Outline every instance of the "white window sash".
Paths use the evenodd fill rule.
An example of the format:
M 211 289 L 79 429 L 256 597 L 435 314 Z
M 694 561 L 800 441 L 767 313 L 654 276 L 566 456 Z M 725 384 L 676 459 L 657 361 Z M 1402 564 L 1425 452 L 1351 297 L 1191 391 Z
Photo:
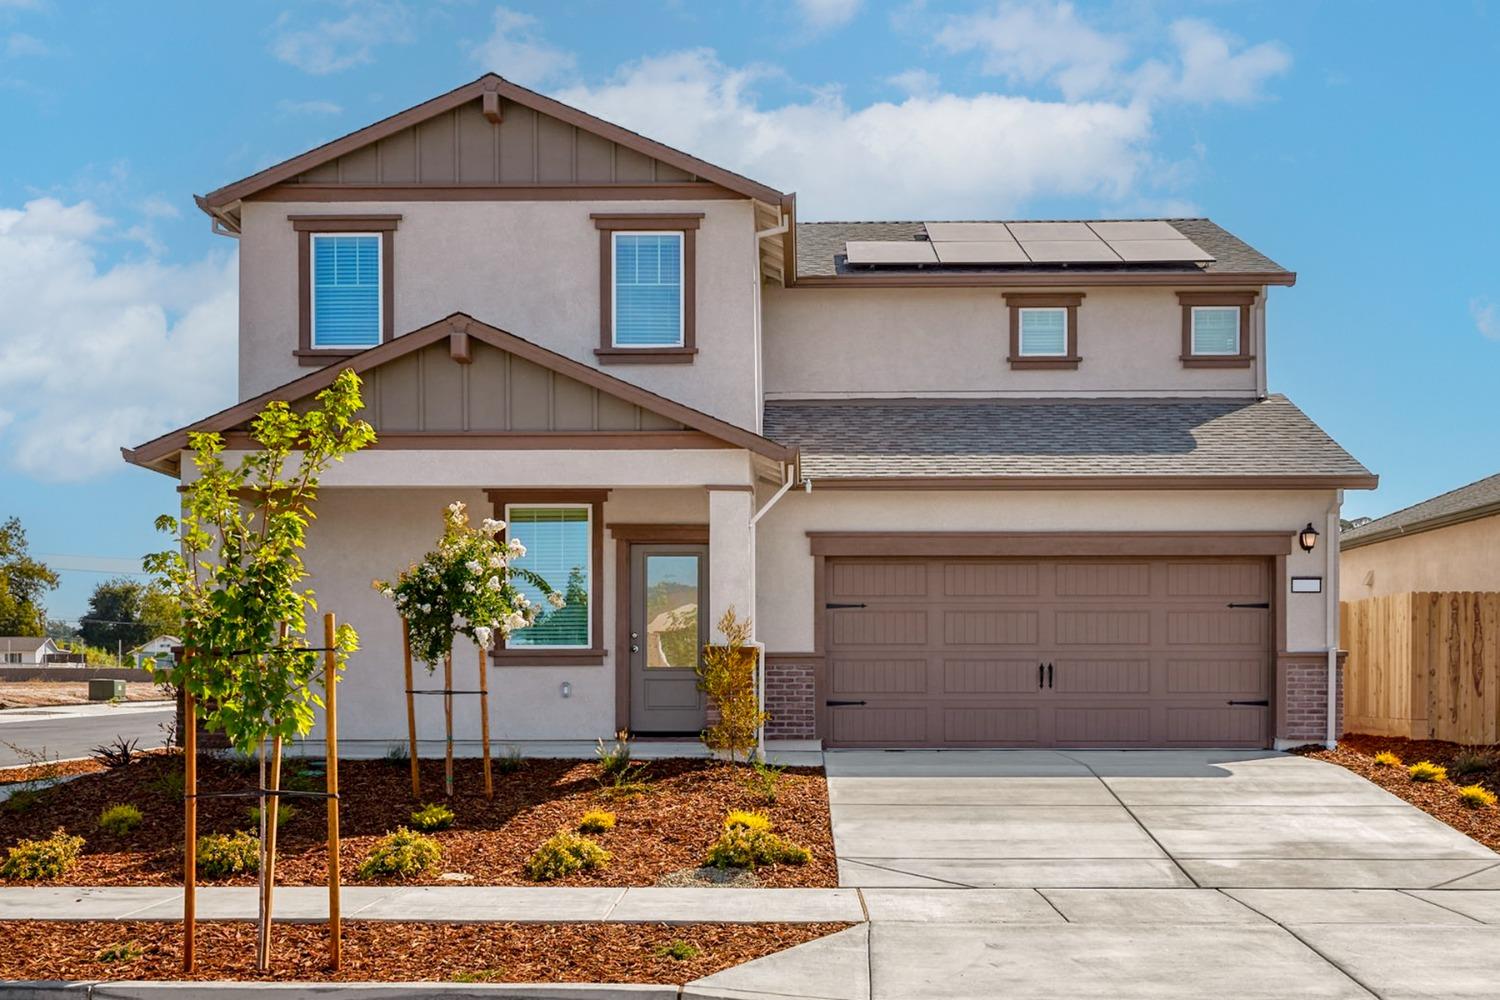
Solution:
M 1018 311 L 1017 350 L 1020 357 L 1068 357 L 1071 332 L 1069 325 L 1069 310 L 1065 307 L 1021 307 Z M 1061 350 L 1053 351 L 1028 350 L 1025 335 L 1025 318 L 1028 313 L 1061 313 L 1063 325 L 1063 340 Z
M 686 241 L 684 232 L 676 230 L 620 230 L 611 232 L 611 252 L 610 257 L 611 277 L 611 347 L 623 350 L 648 350 L 685 346 L 685 300 L 688 292 L 685 286 Z M 618 254 L 618 241 L 621 236 L 669 236 L 678 237 L 678 330 L 675 344 L 619 344 L 617 337 L 617 321 L 619 298 L 618 276 L 615 271 Z
M 1192 325 L 1190 341 L 1191 354 L 1195 356 L 1216 357 L 1235 357 L 1241 355 L 1243 333 L 1241 321 L 1242 312 L 1239 306 L 1192 306 Z M 1235 328 L 1235 342 L 1232 350 L 1224 351 L 1202 350 L 1198 343 L 1198 318 L 1200 313 L 1205 312 L 1233 312 Z
M 568 503 L 532 502 L 532 503 L 505 504 L 503 518 L 507 523 L 506 534 L 509 538 L 510 513 L 513 507 L 533 509 L 581 509 L 585 511 L 587 531 L 585 550 L 585 564 L 589 603 L 586 616 L 587 640 L 584 645 L 523 645 L 511 646 L 507 643 L 506 648 L 519 652 L 557 650 L 593 650 L 595 639 L 593 634 L 594 604 L 596 597 L 595 568 L 593 564 L 594 508 L 590 503 Z
M 385 306 L 384 239 L 380 232 L 338 232 L 334 233 L 309 233 L 309 252 L 308 256 L 310 299 L 309 303 L 310 317 L 310 329 L 309 346 L 313 349 L 363 350 L 380 343 L 384 340 L 385 321 L 384 310 Z M 316 241 L 328 237 L 376 237 L 377 309 L 376 344 L 358 348 L 352 345 L 319 345 L 317 334 L 317 296 Z

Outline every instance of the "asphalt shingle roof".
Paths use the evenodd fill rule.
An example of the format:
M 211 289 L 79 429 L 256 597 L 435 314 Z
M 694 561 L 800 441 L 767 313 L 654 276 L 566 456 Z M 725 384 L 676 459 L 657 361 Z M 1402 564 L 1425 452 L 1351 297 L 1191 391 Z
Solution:
M 1500 508 L 1500 474 L 1496 474 L 1384 516 L 1343 532 L 1340 537 L 1341 545 L 1387 535 L 1419 529 L 1433 522 L 1440 522 L 1492 507 Z
M 769 401 L 765 408 L 765 433 L 776 441 L 800 447 L 802 474 L 814 480 L 832 478 L 1134 476 L 1323 477 L 1367 483 L 1372 474 L 1284 396 L 1275 395 L 1263 400 L 1186 398 L 1110 400 L 917 400 Z
M 912 240 L 925 233 L 925 223 L 920 221 L 889 221 L 885 222 L 828 222 L 798 223 L 795 231 L 798 277 L 831 276 L 838 274 L 871 273 L 869 269 L 851 268 L 844 262 L 845 244 L 851 240 Z M 1217 259 L 1201 267 L 1195 264 L 1125 264 L 1131 273 L 1145 272 L 1242 274 L 1247 273 L 1283 274 L 1287 270 L 1207 218 L 1154 220 L 1166 222 Z M 921 273 L 989 273 L 1002 269 L 994 267 L 945 267 L 929 268 Z M 1122 266 L 1070 265 L 1064 273 L 1085 275 L 1093 273 L 1121 271 Z M 1062 269 L 1054 266 L 1026 265 L 1025 270 L 1031 273 L 1054 273 Z M 878 273 L 910 273 L 917 269 L 882 266 Z M 1116 221 L 1112 220 L 1045 220 L 1050 221 Z

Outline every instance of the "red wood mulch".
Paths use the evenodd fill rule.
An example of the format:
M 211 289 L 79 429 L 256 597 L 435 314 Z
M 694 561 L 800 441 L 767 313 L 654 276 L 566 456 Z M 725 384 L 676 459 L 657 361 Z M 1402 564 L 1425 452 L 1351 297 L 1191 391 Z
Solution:
M 272 973 L 263 977 L 254 971 L 255 924 L 246 922 L 199 923 L 194 974 L 181 972 L 181 924 L 158 922 L 81 922 L 14 921 L 6 923 L 6 949 L 0 949 L 0 980 L 188 980 L 542 982 L 683 983 L 836 932 L 849 924 L 463 924 L 347 922 L 343 926 L 343 966 L 337 974 L 327 968 L 327 927 L 322 924 L 275 924 Z M 658 952 L 677 942 L 687 942 L 697 953 L 678 959 Z M 99 955 L 105 948 L 133 944 L 128 957 L 104 962 Z
M 438 885 L 441 873 L 465 873 L 473 884 L 532 885 L 522 866 L 537 845 L 560 828 L 572 828 L 587 809 L 602 808 L 618 814 L 614 830 L 593 836 L 614 856 L 604 868 L 582 872 L 548 884 L 591 886 L 650 886 L 668 874 L 700 865 L 729 808 L 750 808 L 768 811 L 779 834 L 810 849 L 814 860 L 803 866 L 777 865 L 756 870 L 760 885 L 829 887 L 838 885 L 825 782 L 821 768 L 788 769 L 780 780 L 776 803 L 764 803 L 744 783 L 748 769 L 711 761 L 678 758 L 648 762 L 648 791 L 628 799 L 607 798 L 596 779 L 599 767 L 592 761 L 528 759 L 519 772 L 494 775 L 495 799 L 485 801 L 479 760 L 457 760 L 454 799 L 442 796 L 442 760 L 422 762 L 423 800 L 447 803 L 457 815 L 453 828 L 432 833 L 444 851 L 440 867 L 413 883 Z M 39 800 L 20 813 L 0 808 L 0 850 L 23 838 L 44 837 L 60 826 L 88 840 L 83 856 L 58 884 L 87 885 L 180 884 L 183 811 L 181 796 L 167 782 L 183 768 L 181 756 L 148 758 L 124 768 L 87 775 L 43 792 Z M 407 763 L 365 760 L 341 762 L 341 879 L 357 885 L 356 868 L 380 835 L 409 822 L 413 807 Z M 294 811 L 278 837 L 277 882 L 285 885 L 322 884 L 326 879 L 326 813 L 322 800 L 292 800 Z M 199 799 L 199 834 L 248 829 L 250 799 Z M 254 788 L 256 774 L 214 757 L 202 757 L 199 769 L 200 792 Z M 143 814 L 143 823 L 132 833 L 116 836 L 97 829 L 97 817 L 105 807 L 119 803 L 134 804 Z M 289 758 L 283 776 L 291 781 L 303 763 Z M 255 884 L 252 875 L 222 884 Z M 309 780 L 309 788 L 322 788 L 322 776 Z
M 1487 770 L 1460 776 L 1453 773 L 1451 766 L 1455 757 L 1464 751 L 1493 753 L 1492 761 L 1500 764 L 1500 752 L 1495 748 L 1478 748 L 1442 741 L 1416 741 L 1395 737 L 1347 734 L 1340 738 L 1339 746 L 1331 751 L 1314 745 L 1293 752 L 1339 765 L 1358 774 L 1488 847 L 1500 852 L 1500 807 L 1469 808 L 1460 802 L 1457 790 L 1460 785 L 1481 784 L 1500 795 L 1500 766 L 1492 766 Z M 1374 763 L 1373 756 L 1384 751 L 1395 753 L 1406 766 L 1426 760 L 1450 768 L 1449 781 L 1438 783 L 1411 782 L 1404 767 L 1381 766 Z

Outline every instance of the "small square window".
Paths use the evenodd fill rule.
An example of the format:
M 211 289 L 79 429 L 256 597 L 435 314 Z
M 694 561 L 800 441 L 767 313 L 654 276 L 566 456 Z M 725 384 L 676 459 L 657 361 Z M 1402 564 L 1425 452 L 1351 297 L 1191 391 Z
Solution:
M 378 345 L 382 340 L 383 307 L 381 289 L 382 261 L 382 236 L 378 233 L 311 234 L 311 347 L 317 349 L 345 349 L 358 350 Z
M 1241 309 L 1236 306 L 1194 306 L 1191 311 L 1192 319 L 1190 350 L 1193 356 L 1237 356 L 1241 353 L 1240 340 L 1240 323 Z
M 683 232 L 613 232 L 613 346 L 617 348 L 655 348 L 684 346 L 683 291 L 684 236 Z
M 1066 357 L 1068 353 L 1068 310 L 1064 308 L 1032 308 L 1019 308 L 1019 331 L 1018 352 L 1021 357 Z

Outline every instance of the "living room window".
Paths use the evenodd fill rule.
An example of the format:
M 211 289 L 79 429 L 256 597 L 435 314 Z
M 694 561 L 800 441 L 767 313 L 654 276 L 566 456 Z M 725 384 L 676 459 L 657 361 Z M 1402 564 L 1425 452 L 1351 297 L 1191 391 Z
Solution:
M 703 213 L 649 215 L 595 214 L 591 216 L 601 237 L 600 275 L 601 322 L 598 355 L 602 363 L 690 363 L 696 353 L 695 334 L 696 233 Z
M 1010 336 L 1008 361 L 1012 369 L 1032 368 L 1043 369 L 1076 369 L 1081 359 L 1078 352 L 1078 315 L 1083 293 L 1007 293 L 1005 297 L 1010 315 Z
M 393 275 L 394 233 L 401 217 L 397 215 L 339 216 L 289 216 L 298 235 L 299 342 L 296 353 L 303 365 L 325 365 L 388 341 L 393 335 Z
M 1216 368 L 1249 367 L 1254 360 L 1251 351 L 1251 308 L 1258 293 L 1254 291 L 1221 291 L 1217 292 L 1179 292 L 1178 297 L 1182 312 L 1181 364 L 1187 368 Z

